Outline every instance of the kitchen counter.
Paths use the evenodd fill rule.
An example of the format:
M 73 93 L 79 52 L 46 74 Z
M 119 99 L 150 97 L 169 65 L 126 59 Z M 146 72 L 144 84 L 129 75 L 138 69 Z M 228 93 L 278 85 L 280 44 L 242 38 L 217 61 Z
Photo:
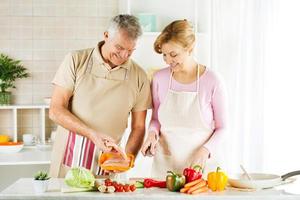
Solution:
M 257 199 L 264 200 L 268 199 L 273 200 L 277 200 L 282 199 L 286 200 L 295 199 L 300 199 L 300 182 L 299 180 L 291 184 L 284 185 L 276 188 L 264 190 L 248 192 L 242 191 L 238 191 L 234 189 L 229 189 L 225 191 L 221 192 L 208 192 L 196 195 L 191 195 L 183 194 L 175 192 L 170 192 L 165 189 L 154 188 L 148 189 L 138 189 L 134 192 L 122 193 L 105 194 L 98 192 L 87 192 L 67 193 L 63 193 L 60 191 L 63 184 L 63 179 L 50 179 L 48 191 L 42 194 L 35 194 L 33 188 L 33 179 L 29 178 L 21 178 L 13 184 L 4 190 L 0 194 L 0 199 L 20 199 L 24 200 L 31 199 L 36 199 L 41 200 L 45 199 L 49 200 L 72 199 L 88 200 L 101 199 L 132 199 L 136 200 L 155 199 L 164 199 L 168 200 L 177 199 L 208 199 L 206 200 L 225 199 Z
M 51 152 L 51 150 L 47 150 L 43 151 L 36 148 L 38 147 L 35 146 L 24 146 L 22 150 L 20 152 L 14 153 L 0 153 L 0 166 L 5 165 L 5 166 L 10 165 L 25 165 L 44 164 L 50 164 Z

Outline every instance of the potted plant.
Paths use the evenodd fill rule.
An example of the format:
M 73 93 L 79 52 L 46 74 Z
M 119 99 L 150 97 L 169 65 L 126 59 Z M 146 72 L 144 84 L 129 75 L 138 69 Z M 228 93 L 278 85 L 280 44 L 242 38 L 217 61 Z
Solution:
M 0 105 L 9 105 L 11 101 L 11 92 L 7 90 L 11 88 L 16 88 L 14 84 L 15 80 L 17 79 L 29 77 L 29 75 L 26 71 L 27 69 L 20 64 L 22 62 L 19 60 L 15 60 L 3 54 L 0 54 Z
M 36 193 L 42 193 L 46 192 L 46 191 L 48 187 L 50 177 L 48 176 L 47 172 L 39 171 L 34 177 L 34 189 Z

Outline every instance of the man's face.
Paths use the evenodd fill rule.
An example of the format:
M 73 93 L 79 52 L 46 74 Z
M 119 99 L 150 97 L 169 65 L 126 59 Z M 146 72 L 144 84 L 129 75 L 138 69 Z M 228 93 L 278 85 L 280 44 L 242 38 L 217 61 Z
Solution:
M 128 37 L 126 32 L 122 30 L 116 31 L 113 35 L 107 32 L 104 33 L 104 39 L 105 43 L 107 46 L 107 57 L 106 59 L 114 65 L 120 65 L 126 62 L 129 58 L 135 49 L 136 44 L 136 40 L 134 40 Z

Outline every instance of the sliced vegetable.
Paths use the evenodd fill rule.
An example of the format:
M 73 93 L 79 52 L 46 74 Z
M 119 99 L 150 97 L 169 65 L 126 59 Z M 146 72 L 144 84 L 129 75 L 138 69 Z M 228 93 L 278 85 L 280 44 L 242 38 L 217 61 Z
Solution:
M 115 192 L 115 187 L 111 186 L 107 186 L 107 191 L 108 193 L 112 193 Z
M 134 184 L 136 188 L 144 188 L 144 183 L 141 181 L 136 181 L 135 184 Z
M 98 188 L 99 191 L 103 193 L 105 193 L 107 188 L 105 185 L 100 185 Z
M 216 171 L 217 172 L 210 172 L 208 175 L 208 187 L 213 191 L 223 191 L 225 189 L 227 182 L 227 175 L 223 172 L 219 170 L 221 170 L 219 166 Z
M 175 173 L 171 171 L 168 171 L 168 174 L 166 178 L 166 184 L 169 191 L 179 191 L 183 186 L 184 188 L 185 180 L 185 176 L 178 174 Z

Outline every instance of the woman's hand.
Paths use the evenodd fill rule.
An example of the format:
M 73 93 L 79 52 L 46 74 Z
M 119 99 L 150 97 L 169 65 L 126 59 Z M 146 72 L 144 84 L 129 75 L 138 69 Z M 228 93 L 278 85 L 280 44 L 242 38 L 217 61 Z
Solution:
M 156 146 L 158 142 L 159 138 L 159 137 L 158 133 L 154 132 L 149 132 L 148 136 L 146 140 L 141 149 L 141 151 L 144 156 L 148 156 L 150 157 L 155 155 L 156 150 Z
M 195 158 L 192 163 L 193 165 L 196 164 L 200 165 L 201 167 L 205 167 L 206 162 L 209 158 L 210 157 L 210 153 L 207 148 L 206 148 L 202 146 L 198 151 L 195 156 Z

